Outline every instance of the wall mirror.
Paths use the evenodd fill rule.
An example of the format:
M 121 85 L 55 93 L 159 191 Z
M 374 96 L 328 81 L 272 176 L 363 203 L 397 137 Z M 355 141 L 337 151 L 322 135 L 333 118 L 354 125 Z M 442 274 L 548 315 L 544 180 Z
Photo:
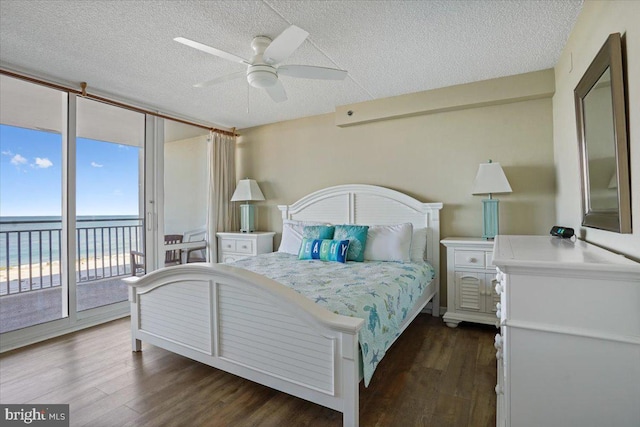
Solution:
M 610 35 L 587 70 L 574 91 L 577 120 L 581 175 L 583 226 L 596 228 L 621 233 L 631 233 L 630 183 L 625 94 L 621 37 L 619 32 Z

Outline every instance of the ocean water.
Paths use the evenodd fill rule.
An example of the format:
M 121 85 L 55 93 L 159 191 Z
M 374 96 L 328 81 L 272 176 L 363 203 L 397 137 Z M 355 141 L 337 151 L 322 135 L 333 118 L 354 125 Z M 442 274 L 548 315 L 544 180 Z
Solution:
M 2 216 L 0 220 L 0 268 L 12 266 L 60 261 L 62 223 L 60 217 L 52 216 L 28 216 L 16 217 Z M 143 232 L 142 220 L 135 216 L 78 216 L 76 227 L 76 252 L 78 258 L 98 258 L 122 254 L 128 255 L 131 250 L 142 250 Z

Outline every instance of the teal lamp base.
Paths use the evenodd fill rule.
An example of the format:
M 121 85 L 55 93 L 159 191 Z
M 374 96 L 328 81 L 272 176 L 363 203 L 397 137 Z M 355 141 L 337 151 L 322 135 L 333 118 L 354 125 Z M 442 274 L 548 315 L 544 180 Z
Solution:
M 254 206 L 250 204 L 244 204 L 240 206 L 241 232 L 247 232 L 247 233 L 255 231 L 254 220 Z
M 489 240 L 493 240 L 498 233 L 499 227 L 499 201 L 496 199 L 482 199 L 483 207 L 483 233 L 482 238 Z

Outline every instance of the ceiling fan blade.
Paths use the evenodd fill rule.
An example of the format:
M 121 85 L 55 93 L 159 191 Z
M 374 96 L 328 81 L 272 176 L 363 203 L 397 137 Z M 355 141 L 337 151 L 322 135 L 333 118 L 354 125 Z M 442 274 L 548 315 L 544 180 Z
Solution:
M 292 25 L 275 38 L 264 51 L 263 58 L 269 64 L 274 64 L 282 62 L 288 58 L 305 40 L 308 37 L 309 33 L 302 29 L 294 25 Z
M 323 67 L 302 65 L 282 65 L 277 70 L 278 75 L 282 75 L 300 78 L 314 79 L 331 80 L 343 80 L 347 75 L 347 71 L 343 70 Z
M 275 85 L 266 87 L 265 89 L 274 102 L 282 102 L 287 100 L 287 96 L 284 87 L 280 81 L 278 80 Z
M 193 86 L 199 88 L 212 86 L 220 83 L 240 78 L 247 76 L 245 71 L 241 71 L 218 77 L 214 79 L 196 84 Z
M 198 42 L 194 41 L 181 37 L 177 37 L 173 40 L 180 43 L 185 45 L 199 50 L 234 62 L 237 62 L 245 64 L 249 64 L 248 61 L 240 57 L 224 51 L 208 46 Z

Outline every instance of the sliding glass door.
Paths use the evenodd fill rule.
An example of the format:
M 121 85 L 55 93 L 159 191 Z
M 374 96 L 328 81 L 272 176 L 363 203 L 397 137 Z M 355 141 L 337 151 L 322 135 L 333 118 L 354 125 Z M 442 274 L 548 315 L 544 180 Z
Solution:
M 75 169 L 76 173 L 75 234 L 76 305 L 79 312 L 128 300 L 128 290 L 121 278 L 132 274 L 131 254 L 144 252 L 144 214 L 141 209 L 145 118 L 143 114 L 87 99 L 77 98 L 77 105 Z
M 171 266 L 177 263 L 206 262 L 208 254 L 207 223 L 208 183 L 209 177 L 207 157 L 207 143 L 209 130 L 165 119 L 164 124 L 163 165 L 163 227 L 166 244 L 164 248 L 164 266 Z
M 8 348 L 46 336 L 128 314 L 127 289 L 121 279 L 132 274 L 131 253 L 144 253 L 145 244 L 144 205 L 144 158 L 146 115 L 98 102 L 59 90 L 4 75 L 0 75 L 0 305 L 1 349 Z
M 62 267 L 65 252 L 62 243 L 63 153 L 66 136 L 67 108 L 67 93 L 0 75 L 0 309 L 0 334 L 68 317 L 66 290 L 68 286 Z

